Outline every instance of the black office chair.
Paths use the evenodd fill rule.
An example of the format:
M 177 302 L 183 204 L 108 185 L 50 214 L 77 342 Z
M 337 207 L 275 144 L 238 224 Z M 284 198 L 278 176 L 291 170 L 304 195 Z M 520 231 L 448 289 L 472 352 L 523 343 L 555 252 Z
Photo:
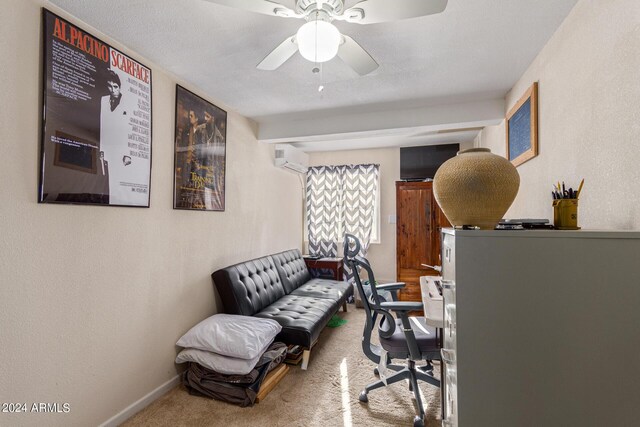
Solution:
M 409 318 L 408 312 L 423 309 L 422 302 L 397 302 L 397 291 L 404 287 L 403 283 L 380 285 L 376 284 L 374 274 L 367 259 L 358 255 L 360 248 L 360 241 L 354 236 L 346 233 L 344 241 L 344 262 L 352 269 L 357 287 L 363 302 L 367 317 L 362 340 L 363 351 L 368 358 L 377 364 L 395 372 L 386 378 L 386 383 L 381 379 L 366 386 L 359 396 L 361 402 L 368 402 L 367 394 L 373 390 L 405 379 L 409 379 L 409 387 L 413 392 L 420 413 L 414 417 L 414 427 L 424 427 L 425 412 L 418 387 L 418 379 L 440 388 L 440 381 L 427 373 L 416 368 L 416 362 L 423 361 L 440 360 L 440 347 L 435 328 L 427 325 L 422 317 Z M 371 294 L 368 299 L 365 293 L 359 272 L 361 268 L 367 272 L 371 288 Z M 377 322 L 380 346 L 371 343 L 371 334 Z M 384 301 L 378 293 L 383 290 L 390 291 L 395 301 Z M 406 359 L 406 365 L 391 364 L 392 359 Z M 386 351 L 386 360 L 380 365 L 380 360 Z M 412 323 L 418 322 L 419 327 L 413 328 Z M 396 314 L 396 318 L 391 314 L 392 310 Z

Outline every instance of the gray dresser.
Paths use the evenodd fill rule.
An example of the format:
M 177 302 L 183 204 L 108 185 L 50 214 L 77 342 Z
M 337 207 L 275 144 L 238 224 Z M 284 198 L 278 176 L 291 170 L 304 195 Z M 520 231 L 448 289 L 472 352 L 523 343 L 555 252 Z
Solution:
M 444 229 L 442 250 L 444 313 L 444 338 L 442 354 L 444 362 L 444 426 L 571 426 L 638 425 L 640 401 L 640 232 L 589 231 L 483 231 Z

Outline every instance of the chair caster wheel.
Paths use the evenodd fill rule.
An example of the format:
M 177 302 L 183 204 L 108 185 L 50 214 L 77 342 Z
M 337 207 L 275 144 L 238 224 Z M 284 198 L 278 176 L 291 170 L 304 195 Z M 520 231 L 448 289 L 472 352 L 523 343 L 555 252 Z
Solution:
M 417 415 L 414 418 L 413 426 L 416 427 L 423 427 L 425 426 L 423 418 Z
M 433 365 L 429 364 L 430 365 L 421 366 L 416 369 L 418 369 L 428 375 L 433 376 Z
M 363 390 L 360 394 L 359 397 L 359 401 L 365 403 L 369 402 L 368 401 L 368 397 L 366 391 Z
M 379 371 L 377 367 L 375 368 L 374 369 L 374 374 L 375 376 L 379 376 Z

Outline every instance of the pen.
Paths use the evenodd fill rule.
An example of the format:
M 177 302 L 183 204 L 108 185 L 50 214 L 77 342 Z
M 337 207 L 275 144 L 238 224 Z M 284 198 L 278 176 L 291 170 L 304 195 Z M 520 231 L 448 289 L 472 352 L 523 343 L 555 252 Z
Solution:
M 576 194 L 576 198 L 579 198 L 580 193 L 584 183 L 584 177 L 581 181 L 581 182 L 579 186 Z

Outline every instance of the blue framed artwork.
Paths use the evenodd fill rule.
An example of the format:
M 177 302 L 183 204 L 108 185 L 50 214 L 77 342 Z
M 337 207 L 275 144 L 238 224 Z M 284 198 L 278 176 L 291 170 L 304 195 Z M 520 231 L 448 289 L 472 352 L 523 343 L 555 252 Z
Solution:
M 533 84 L 506 115 L 506 147 L 507 159 L 516 167 L 538 155 L 537 103 L 538 91 L 538 85 L 536 81 Z

